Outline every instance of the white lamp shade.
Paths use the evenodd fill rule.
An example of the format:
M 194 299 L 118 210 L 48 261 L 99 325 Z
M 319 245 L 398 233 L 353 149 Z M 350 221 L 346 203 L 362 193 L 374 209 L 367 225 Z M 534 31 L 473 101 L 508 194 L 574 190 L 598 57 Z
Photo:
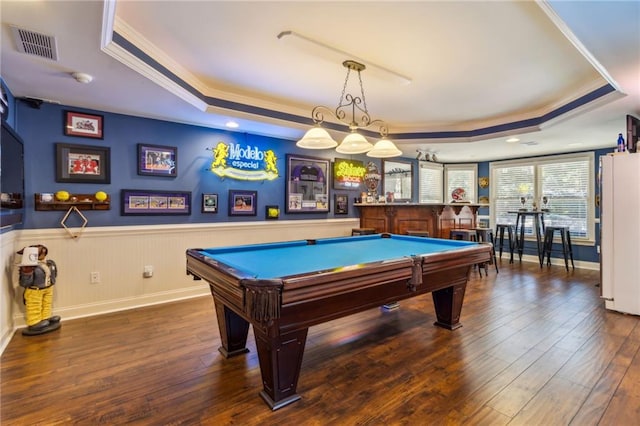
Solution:
M 399 150 L 392 141 L 386 138 L 383 138 L 377 142 L 371 150 L 367 152 L 366 156 L 377 158 L 385 158 L 401 156 L 403 152 Z
M 352 132 L 345 137 L 340 145 L 336 149 L 337 153 L 348 154 L 359 154 L 367 152 L 373 148 L 373 145 L 364 138 L 363 136 L 356 132 Z
M 313 127 L 306 132 L 302 139 L 301 139 L 295 144 L 299 147 L 307 149 L 323 149 L 334 148 L 339 144 L 334 140 L 332 139 L 328 132 L 324 129 L 320 127 Z

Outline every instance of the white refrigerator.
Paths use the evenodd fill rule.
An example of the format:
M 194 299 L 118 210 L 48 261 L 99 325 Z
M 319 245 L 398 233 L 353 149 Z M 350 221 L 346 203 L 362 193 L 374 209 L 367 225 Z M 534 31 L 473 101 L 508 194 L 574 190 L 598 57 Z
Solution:
M 640 153 L 636 154 L 621 153 L 601 157 L 601 206 L 600 215 L 601 237 L 601 292 L 607 309 L 632 314 L 640 315 Z

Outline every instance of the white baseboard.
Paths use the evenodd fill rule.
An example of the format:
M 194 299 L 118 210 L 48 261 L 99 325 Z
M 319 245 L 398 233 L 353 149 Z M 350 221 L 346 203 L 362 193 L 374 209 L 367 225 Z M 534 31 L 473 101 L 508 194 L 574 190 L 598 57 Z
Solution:
M 196 287 L 145 295 L 117 300 L 111 300 L 100 303 L 93 303 L 58 309 L 54 309 L 54 314 L 61 316 L 63 320 L 69 320 L 100 315 L 132 309 L 161 304 L 205 296 L 212 297 L 208 285 L 205 281 L 198 281 L 200 284 Z M 14 318 L 15 330 L 26 327 L 26 323 L 23 315 L 16 315 Z

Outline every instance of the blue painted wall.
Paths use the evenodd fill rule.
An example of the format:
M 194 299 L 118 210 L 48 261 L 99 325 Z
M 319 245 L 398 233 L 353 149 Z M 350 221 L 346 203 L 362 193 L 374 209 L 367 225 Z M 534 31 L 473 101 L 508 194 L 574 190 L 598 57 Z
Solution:
M 358 217 L 357 210 L 353 206 L 353 199 L 359 195 L 360 190 L 330 190 L 331 211 L 327 213 L 284 214 L 285 186 L 285 158 L 288 153 L 334 160 L 334 151 L 310 151 L 297 148 L 293 141 L 155 120 L 69 107 L 45 103 L 37 110 L 24 102 L 11 100 L 13 106 L 10 117 L 15 129 L 25 141 L 25 181 L 26 203 L 24 228 L 43 228 L 58 227 L 64 212 L 58 211 L 35 212 L 33 194 L 63 190 L 73 193 L 94 193 L 101 190 L 110 194 L 113 203 L 110 211 L 83 211 L 91 226 L 111 226 L 265 220 L 265 205 L 279 205 L 281 210 L 281 219 L 307 219 L 339 217 Z M 258 146 L 262 149 L 273 149 L 278 157 L 277 164 L 281 177 L 273 181 L 255 182 L 220 178 L 208 170 L 212 159 L 210 148 L 220 141 Z M 111 148 L 111 184 L 55 183 L 55 143 L 106 146 Z M 122 189 L 191 191 L 192 195 L 192 212 L 190 216 L 120 216 L 120 193 Z M 137 175 L 137 143 L 178 146 L 178 178 L 142 176 Z M 104 139 L 96 139 L 64 136 L 63 127 L 65 109 L 104 115 Z M 229 217 L 227 213 L 229 189 L 258 191 L 257 216 Z M 219 212 L 215 214 L 201 213 L 201 193 L 218 193 Z M 335 192 L 349 195 L 349 215 L 334 215 L 333 196 Z M 574 246 L 574 259 L 596 262 L 600 259 L 595 247 Z M 403 159 L 414 163 L 414 200 L 418 193 L 418 162 L 414 159 Z M 478 166 L 478 176 L 489 176 L 489 162 L 480 162 Z M 366 162 L 372 161 L 381 167 L 380 161 L 361 155 L 351 157 Z M 597 150 L 595 164 L 597 177 L 599 156 L 608 153 L 611 149 Z M 489 196 L 489 188 L 478 188 L 478 196 Z M 534 246 L 527 245 L 525 253 L 534 255 Z M 599 246 L 599 225 L 596 223 L 596 239 Z M 488 209 L 481 209 L 480 214 L 489 214 Z M 71 226 L 78 225 L 72 221 L 67 223 Z
M 264 220 L 266 205 L 279 205 L 282 219 L 334 218 L 333 192 L 349 195 L 349 214 L 334 216 L 339 218 L 358 217 L 352 202 L 360 190 L 330 190 L 331 209 L 329 213 L 284 214 L 286 153 L 324 158 L 332 161 L 336 154 L 331 151 L 310 151 L 297 148 L 294 141 L 273 138 L 116 114 L 66 107 L 45 102 L 38 110 L 19 100 L 17 106 L 17 131 L 25 141 L 25 171 L 26 217 L 24 228 L 42 228 L 59 227 L 64 211 L 34 211 L 34 193 L 54 193 L 60 189 L 73 193 L 93 194 L 101 189 L 111 195 L 111 209 L 107 211 L 82 211 L 88 220 L 88 226 L 115 226 Z M 220 141 L 275 150 L 280 178 L 272 181 L 242 181 L 219 177 L 208 171 L 212 158 L 210 149 Z M 111 168 L 111 184 L 77 183 L 56 183 L 55 143 L 105 146 L 110 148 Z M 122 189 L 191 191 L 192 195 L 192 212 L 190 216 L 120 216 L 120 193 Z M 172 146 L 178 147 L 178 177 L 173 178 L 137 175 L 137 147 L 138 143 Z M 65 110 L 104 115 L 104 139 L 65 136 L 63 130 L 64 114 Z M 228 193 L 229 189 L 258 191 L 257 216 L 228 217 Z M 202 193 L 218 193 L 219 212 L 214 214 L 201 212 Z M 371 161 L 367 156 L 353 156 L 354 160 Z M 381 161 L 373 160 L 379 167 Z M 70 226 L 77 225 L 71 220 Z

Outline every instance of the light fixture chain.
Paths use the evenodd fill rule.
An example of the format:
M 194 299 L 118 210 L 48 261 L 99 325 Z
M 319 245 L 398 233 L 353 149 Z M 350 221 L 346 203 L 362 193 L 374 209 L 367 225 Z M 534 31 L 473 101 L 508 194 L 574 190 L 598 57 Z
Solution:
M 361 93 L 362 100 L 365 114 L 369 115 L 368 111 L 365 96 L 362 79 L 361 77 L 361 73 L 362 72 L 358 71 L 358 75 Z
M 343 87 L 340 98 L 338 103 L 338 107 L 342 105 L 345 98 L 345 94 L 349 77 L 351 70 L 350 68 L 347 68 L 347 72 Z

